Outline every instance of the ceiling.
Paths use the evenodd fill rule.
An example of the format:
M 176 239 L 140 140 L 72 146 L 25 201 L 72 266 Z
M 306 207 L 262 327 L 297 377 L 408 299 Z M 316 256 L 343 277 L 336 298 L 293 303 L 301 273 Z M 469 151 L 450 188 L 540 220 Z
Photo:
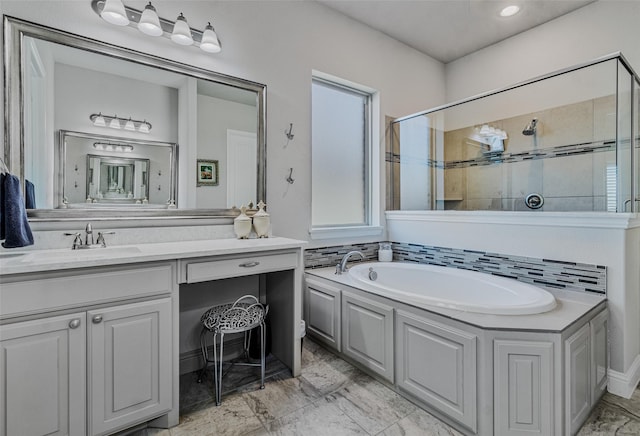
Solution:
M 575 10 L 596 0 L 342 0 L 316 0 L 347 16 L 371 27 L 405 44 L 442 62 L 447 63 Z M 521 8 L 517 14 L 508 18 L 501 17 L 499 13 L 502 8 L 515 3 Z

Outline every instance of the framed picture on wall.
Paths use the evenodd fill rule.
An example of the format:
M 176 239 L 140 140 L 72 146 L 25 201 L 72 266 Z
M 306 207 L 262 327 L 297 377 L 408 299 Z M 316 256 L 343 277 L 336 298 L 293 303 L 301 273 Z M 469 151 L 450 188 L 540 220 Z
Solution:
M 197 169 L 196 173 L 197 181 L 196 186 L 217 186 L 219 183 L 219 161 L 215 160 L 197 159 Z

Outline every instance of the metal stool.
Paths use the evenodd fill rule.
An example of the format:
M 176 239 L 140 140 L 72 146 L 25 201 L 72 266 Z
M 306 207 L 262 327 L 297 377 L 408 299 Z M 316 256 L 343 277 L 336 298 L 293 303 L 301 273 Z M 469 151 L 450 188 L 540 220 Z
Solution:
M 200 337 L 201 349 L 204 361 L 204 365 L 200 372 L 198 383 L 202 381 L 202 376 L 210 363 L 214 362 L 214 374 L 216 401 L 216 406 L 221 404 L 223 365 L 223 356 L 224 334 L 244 332 L 244 354 L 248 361 L 248 351 L 251 338 L 251 330 L 260 325 L 260 363 L 231 363 L 231 365 L 260 366 L 261 370 L 261 389 L 264 389 L 265 369 L 265 320 L 269 307 L 261 304 L 255 296 L 247 295 L 241 297 L 233 303 L 215 306 L 206 311 L 201 318 L 203 326 Z M 213 360 L 209 360 L 206 337 L 207 333 L 213 333 Z M 220 337 L 220 343 L 219 360 L 216 344 L 218 333 Z

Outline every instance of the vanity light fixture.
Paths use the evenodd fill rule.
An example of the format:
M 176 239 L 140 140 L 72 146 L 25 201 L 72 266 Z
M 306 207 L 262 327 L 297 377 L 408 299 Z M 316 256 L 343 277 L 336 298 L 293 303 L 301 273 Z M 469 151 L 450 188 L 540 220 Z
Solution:
M 134 147 L 128 144 L 113 143 L 107 142 L 96 142 L 92 145 L 96 150 L 103 151 L 107 151 L 124 152 L 128 153 L 133 151 Z
M 152 126 L 148 121 L 144 120 L 144 121 L 134 120 L 130 117 L 128 118 L 121 118 L 116 115 L 112 116 L 108 115 L 104 115 L 100 113 L 96 114 L 95 113 L 90 115 L 90 119 L 94 126 L 103 127 L 108 127 L 116 129 L 123 129 L 130 131 L 137 131 L 143 133 L 149 133 L 152 127 Z
M 129 20 L 126 13 L 125 8 L 121 0 L 106 0 L 100 15 L 104 20 L 112 24 L 120 26 L 124 26 L 129 25 Z
M 142 13 L 140 20 L 138 24 L 138 29 L 143 33 L 150 36 L 159 36 L 163 34 L 163 31 L 156 10 L 150 1 Z
M 516 14 L 520 11 L 520 7 L 516 5 L 511 5 L 504 7 L 500 12 L 500 16 L 503 17 L 510 17 Z
M 186 45 L 184 46 L 192 45 L 194 42 L 193 38 L 191 34 L 191 30 L 182 12 L 177 18 L 175 23 L 171 37 L 172 41 L 180 45 Z
M 187 46 L 194 45 L 209 53 L 217 53 L 221 51 L 221 43 L 215 30 L 209 21 L 204 31 L 190 28 L 183 13 L 178 16 L 175 22 L 159 17 L 155 8 L 150 1 L 143 11 L 138 10 L 124 5 L 121 0 L 92 0 L 91 5 L 94 12 L 108 22 L 117 25 L 135 27 L 144 34 L 152 36 L 162 36 L 171 40 L 177 44 Z

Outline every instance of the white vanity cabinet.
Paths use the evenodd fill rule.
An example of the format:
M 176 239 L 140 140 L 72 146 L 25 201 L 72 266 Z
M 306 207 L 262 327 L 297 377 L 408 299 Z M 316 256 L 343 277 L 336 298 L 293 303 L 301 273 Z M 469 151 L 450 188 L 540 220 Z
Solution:
M 318 341 L 337 351 L 341 351 L 341 290 L 337 287 L 329 285 L 307 277 L 305 281 L 304 310 L 307 331 Z
M 476 354 L 477 336 L 431 319 L 401 310 L 397 310 L 396 319 L 397 386 L 422 401 L 475 432 L 477 427 L 476 413 L 477 409 Z
M 348 292 L 342 291 L 342 353 L 390 382 L 394 382 L 394 365 L 393 320 L 394 310 L 392 306 Z
M 587 418 L 592 408 L 606 391 L 607 381 L 607 365 L 608 361 L 607 338 L 608 315 L 606 311 L 602 311 L 564 341 L 565 355 L 565 379 L 566 401 L 565 408 L 567 412 L 566 427 L 566 433 L 572 435 L 577 433 Z
M 90 271 L 76 270 L 65 274 L 57 272 L 30 275 L 28 280 L 17 278 L 3 279 L 0 336 L 2 366 L 0 376 L 0 395 L 1 436 L 24 435 L 100 435 L 109 434 L 162 415 L 172 409 L 173 384 L 172 379 L 172 293 L 174 289 L 175 267 L 172 263 L 152 266 L 95 268 Z
M 88 345 L 88 378 L 89 418 L 90 434 L 95 435 L 107 434 L 115 430 L 125 428 L 134 422 L 141 422 L 159 415 L 170 410 L 172 406 L 172 359 L 171 332 L 171 298 L 163 298 L 87 312 Z
M 494 358 L 493 368 L 494 376 L 494 435 L 519 435 L 536 434 L 550 436 L 555 434 L 555 419 L 560 417 L 555 415 L 554 401 L 555 397 L 555 347 L 553 341 L 537 340 L 528 340 L 496 339 L 493 344 Z
M 86 393 L 85 387 L 86 361 L 86 313 L 71 313 L 66 315 L 50 317 L 0 326 L 0 393 L 0 436 L 25 435 L 86 435 L 85 417 Z

